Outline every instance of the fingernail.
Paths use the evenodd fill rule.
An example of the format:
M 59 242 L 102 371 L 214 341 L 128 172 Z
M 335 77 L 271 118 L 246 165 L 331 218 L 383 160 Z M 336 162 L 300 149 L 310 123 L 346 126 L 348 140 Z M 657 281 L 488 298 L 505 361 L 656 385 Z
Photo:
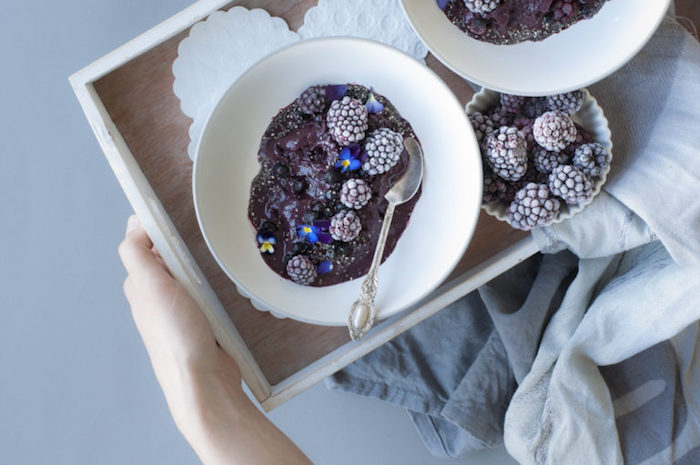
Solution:
M 127 232 L 131 231 L 139 227 L 140 223 L 140 222 L 136 215 L 132 215 L 128 218 L 127 227 Z

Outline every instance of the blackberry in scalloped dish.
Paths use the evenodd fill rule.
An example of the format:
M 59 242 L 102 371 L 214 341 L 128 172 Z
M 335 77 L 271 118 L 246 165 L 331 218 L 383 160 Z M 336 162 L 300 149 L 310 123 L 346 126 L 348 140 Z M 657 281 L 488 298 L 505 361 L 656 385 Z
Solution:
M 313 85 L 275 116 L 263 135 L 258 154 L 260 169 L 251 186 L 248 217 L 256 232 L 256 244 L 265 262 L 275 273 L 298 284 L 318 287 L 332 285 L 364 276 L 369 269 L 387 205 L 384 195 L 408 169 L 408 156 L 403 147 L 403 139 L 416 136 L 410 125 L 386 98 L 361 85 Z M 410 215 L 421 191 L 411 201 L 397 207 L 383 257 L 384 261 L 392 253 L 409 220 Z
M 513 44 L 525 41 L 540 41 L 567 28 L 577 22 L 591 17 L 598 12 L 606 0 L 437 0 L 438 5 L 450 21 L 461 30 L 475 39 L 496 44 Z
M 593 141 L 593 135 L 574 121 L 575 114 L 582 108 L 585 96 L 581 90 L 542 97 L 524 97 L 500 93 L 498 101 L 481 112 L 472 113 L 469 118 L 476 135 L 480 142 L 484 173 L 482 204 L 499 204 L 507 208 L 506 221 L 515 228 L 525 230 L 552 224 L 569 205 L 575 206 L 591 200 L 595 184 L 600 185 L 603 176 L 611 161 L 611 153 L 601 144 Z

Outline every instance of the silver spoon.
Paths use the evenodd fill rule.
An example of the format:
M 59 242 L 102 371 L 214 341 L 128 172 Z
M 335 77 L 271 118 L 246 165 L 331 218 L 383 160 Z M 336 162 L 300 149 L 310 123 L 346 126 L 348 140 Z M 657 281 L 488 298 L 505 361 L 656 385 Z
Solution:
M 423 154 L 420 146 L 414 138 L 406 138 L 404 143 L 409 159 L 408 170 L 385 195 L 388 204 L 371 265 L 367 275 L 362 285 L 359 299 L 352 305 L 347 322 L 351 338 L 356 341 L 363 337 L 374 325 L 377 311 L 374 301 L 377 292 L 379 267 L 383 254 L 386 241 L 396 206 L 409 201 L 416 193 L 421 184 L 423 175 Z

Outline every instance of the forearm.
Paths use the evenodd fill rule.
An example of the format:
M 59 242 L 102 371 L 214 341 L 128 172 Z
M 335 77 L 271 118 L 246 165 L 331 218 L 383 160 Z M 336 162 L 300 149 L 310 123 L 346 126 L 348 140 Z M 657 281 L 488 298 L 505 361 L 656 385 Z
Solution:
M 217 344 L 209 323 L 195 301 L 168 271 L 136 217 L 129 218 L 125 240 L 120 244 L 119 252 L 129 274 L 124 283 L 124 291 L 131 306 L 135 323 L 141 334 L 157 378 L 162 388 L 177 426 L 206 465 L 310 464 L 304 454 L 255 407 L 242 390 L 240 373 L 236 364 Z
M 185 422 L 176 421 L 178 425 L 205 465 L 228 465 L 311 464 L 309 460 L 292 441 L 288 438 L 257 409 L 243 391 L 239 380 L 228 375 L 225 369 L 213 373 L 202 374 L 192 370 L 190 379 L 191 387 L 191 401 L 186 403 L 192 406 L 192 416 Z

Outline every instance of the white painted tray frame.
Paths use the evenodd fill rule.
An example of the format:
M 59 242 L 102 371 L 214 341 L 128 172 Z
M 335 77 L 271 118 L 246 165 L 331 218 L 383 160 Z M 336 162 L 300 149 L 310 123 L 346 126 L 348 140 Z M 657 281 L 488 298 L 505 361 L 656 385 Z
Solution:
M 193 25 L 215 11 L 229 4 L 231 0 L 201 0 L 71 76 L 70 82 L 98 141 L 110 165 L 135 212 L 175 277 L 182 283 L 200 305 L 210 323 L 219 343 L 238 363 L 244 380 L 263 408 L 269 411 L 400 334 L 538 251 L 530 235 L 503 251 L 496 256 L 443 285 L 415 306 L 382 322 L 359 343 L 350 342 L 336 349 L 279 383 L 272 386 L 267 380 L 183 241 L 110 117 L 94 87 L 95 81 Z

